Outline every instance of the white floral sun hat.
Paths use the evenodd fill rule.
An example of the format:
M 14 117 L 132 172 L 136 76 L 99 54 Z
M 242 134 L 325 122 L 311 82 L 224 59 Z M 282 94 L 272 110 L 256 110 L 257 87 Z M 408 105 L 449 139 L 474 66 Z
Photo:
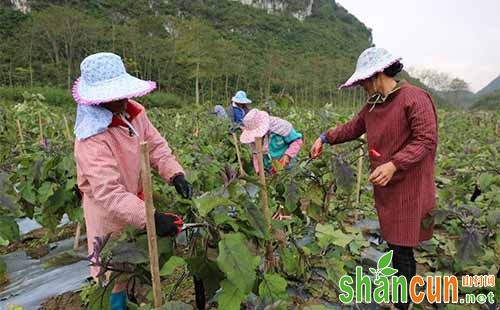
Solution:
M 402 57 L 396 57 L 391 54 L 384 48 L 371 47 L 362 52 L 357 61 L 356 69 L 354 73 L 345 83 L 340 86 L 340 89 L 345 88 L 351 87 L 357 85 L 361 81 L 367 79 L 371 77 L 377 73 L 382 72 L 387 68 L 397 62 L 401 61 Z
M 247 98 L 247 95 L 245 91 L 241 90 L 239 90 L 232 98 L 232 102 L 238 103 L 241 104 L 248 104 L 252 102 L 251 100 Z
M 255 138 L 259 137 L 263 137 L 269 130 L 270 126 L 270 117 L 267 112 L 256 109 L 251 109 L 245 116 L 243 120 L 243 124 L 242 131 L 240 138 L 240 142 L 244 144 L 249 144 L 255 142 Z
M 152 81 L 145 81 L 132 76 L 126 72 L 123 62 L 120 56 L 112 53 L 98 53 L 89 56 L 84 59 L 80 65 L 81 71 L 81 75 L 74 84 L 72 93 L 76 102 L 83 105 L 98 105 L 102 103 L 118 100 L 144 96 L 152 91 L 156 88 L 156 83 Z

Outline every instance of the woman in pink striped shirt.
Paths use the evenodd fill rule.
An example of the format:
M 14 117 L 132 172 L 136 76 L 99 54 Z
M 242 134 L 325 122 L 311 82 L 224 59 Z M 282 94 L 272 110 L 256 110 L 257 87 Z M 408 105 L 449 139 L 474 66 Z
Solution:
M 85 58 L 81 64 L 82 76 L 76 81 L 73 90 L 73 96 L 78 104 L 75 131 L 76 138 L 74 151 L 76 160 L 78 186 L 83 196 L 83 207 L 87 234 L 89 255 L 94 253 L 95 238 L 118 233 L 130 225 L 140 229 L 145 228 L 145 209 L 142 193 L 142 183 L 140 179 L 140 142 L 144 141 L 148 142 L 151 165 L 168 183 L 174 185 L 178 193 L 185 198 L 191 198 L 192 192 L 191 185 L 184 179 L 184 172 L 165 140 L 151 123 L 143 106 L 129 98 L 142 96 L 154 90 L 156 86 L 154 82 L 137 79 L 127 73 L 120 57 L 111 53 L 98 53 Z M 175 236 L 179 230 L 182 221 L 177 215 L 155 212 L 155 222 L 158 236 Z M 114 285 L 110 301 L 111 309 L 116 310 L 126 309 L 126 287 L 122 282 Z M 93 266 L 90 273 L 95 277 L 101 271 Z

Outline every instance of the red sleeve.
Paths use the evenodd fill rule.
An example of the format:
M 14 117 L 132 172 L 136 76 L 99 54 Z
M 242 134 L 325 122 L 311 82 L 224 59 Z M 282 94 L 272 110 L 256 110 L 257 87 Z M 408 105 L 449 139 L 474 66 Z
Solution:
M 353 119 L 347 123 L 328 130 L 326 133 L 326 136 L 329 144 L 337 144 L 345 142 L 354 140 L 362 135 L 366 132 L 365 122 L 364 118 L 366 111 L 366 106 Z
M 434 105 L 429 95 L 422 91 L 415 91 L 408 94 L 406 113 L 408 120 L 411 133 L 411 137 L 408 143 L 402 149 L 392 156 L 391 160 L 398 170 L 405 170 L 411 167 L 420 161 L 432 151 L 436 150 L 437 144 L 437 117 Z

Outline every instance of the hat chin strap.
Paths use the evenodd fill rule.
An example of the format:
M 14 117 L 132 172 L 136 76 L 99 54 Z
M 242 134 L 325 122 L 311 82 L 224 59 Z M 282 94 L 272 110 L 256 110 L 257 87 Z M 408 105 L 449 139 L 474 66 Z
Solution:
M 372 104 L 372 106 L 369 111 L 370 112 L 374 109 L 377 103 L 382 103 L 384 102 L 386 98 L 379 92 L 377 87 L 376 84 L 376 77 L 379 75 L 377 75 L 371 78 L 372 84 L 374 91 L 369 97 L 367 101 L 368 104 Z
M 137 137 L 139 137 L 139 135 L 137 131 L 134 127 L 123 114 L 124 113 L 118 113 L 119 117 L 126 123 L 128 127 L 130 132 L 132 133 Z

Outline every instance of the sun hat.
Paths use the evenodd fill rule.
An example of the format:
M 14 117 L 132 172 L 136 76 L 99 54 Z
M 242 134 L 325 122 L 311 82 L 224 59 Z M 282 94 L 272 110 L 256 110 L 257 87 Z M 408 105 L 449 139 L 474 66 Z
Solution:
M 98 105 L 106 102 L 143 96 L 153 91 L 156 87 L 156 83 L 152 81 L 145 81 L 132 76 L 127 73 L 121 57 L 115 54 L 102 52 L 91 55 L 85 58 L 80 65 L 81 75 L 74 84 L 72 93 L 76 102 L 83 105 Z
M 213 114 L 214 114 L 219 118 L 224 119 L 222 118 L 227 118 L 227 114 L 223 106 L 221 105 L 215 105 L 214 108 Z
M 343 84 L 339 87 L 340 89 L 345 88 L 351 87 L 357 85 L 361 81 L 367 79 L 371 77 L 377 73 L 382 72 L 387 68 L 397 62 L 401 61 L 402 57 L 396 57 L 391 54 L 384 48 L 371 47 L 362 52 L 357 61 L 356 69 L 353 75 Z
M 270 117 L 267 112 L 256 109 L 251 109 L 246 115 L 243 120 L 243 125 L 242 132 L 240 138 L 240 142 L 244 144 L 249 144 L 255 142 L 255 137 L 262 137 L 269 131 L 270 125 Z
M 247 95 L 245 91 L 241 90 L 240 90 L 236 92 L 235 96 L 232 97 L 232 102 L 238 103 L 241 104 L 248 104 L 252 102 L 251 100 L 247 98 Z

